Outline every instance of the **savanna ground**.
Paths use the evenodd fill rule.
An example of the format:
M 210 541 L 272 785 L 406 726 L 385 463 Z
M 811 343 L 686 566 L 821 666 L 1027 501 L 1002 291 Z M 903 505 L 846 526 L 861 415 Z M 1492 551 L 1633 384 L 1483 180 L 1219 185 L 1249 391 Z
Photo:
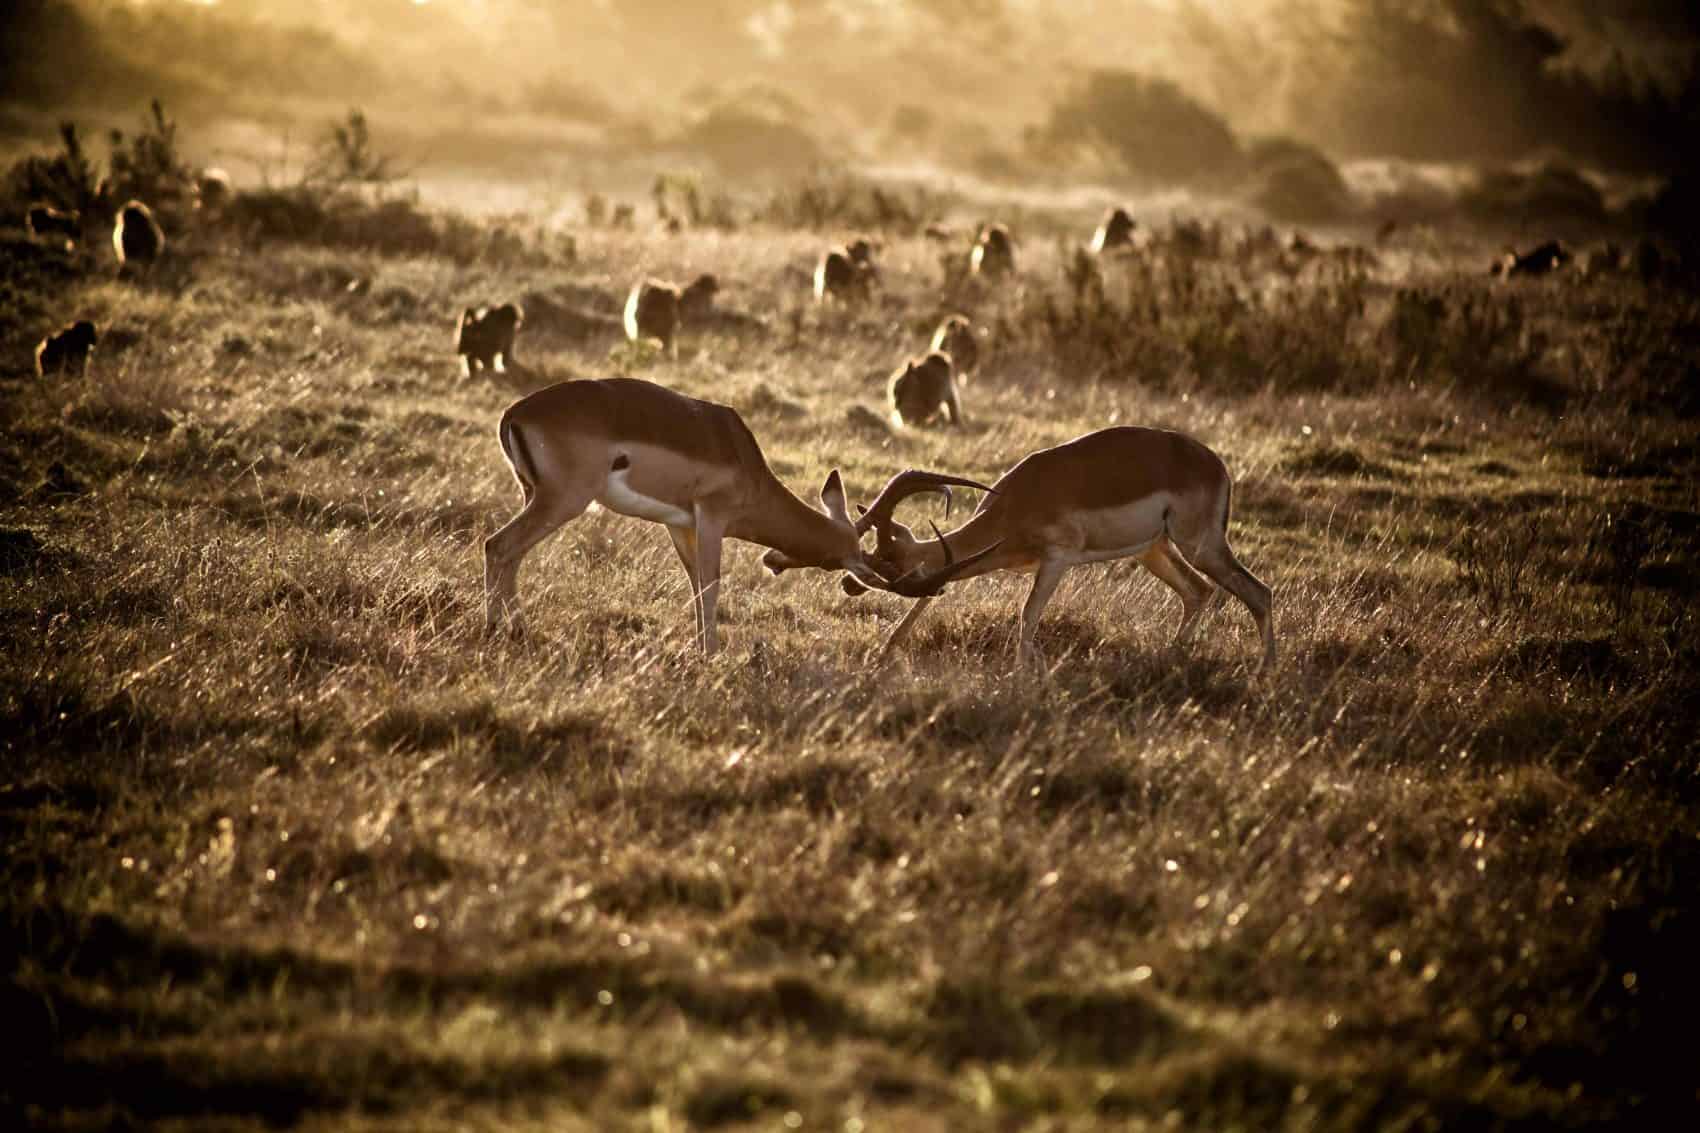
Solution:
M 1404 232 L 1369 265 L 1326 261 L 1286 274 L 1276 255 L 1159 224 L 1150 248 L 1093 276 L 1071 253 L 1093 216 L 1028 216 L 1019 282 L 999 291 L 944 290 L 938 244 L 885 232 L 885 287 L 865 309 L 818 311 L 804 297 L 814 256 L 844 229 L 767 223 L 665 232 L 459 227 L 456 254 L 391 254 L 244 238 L 185 219 L 153 275 L 119 281 L 104 247 L 70 257 L 6 231 L 0 767 L 0 1012 L 13 1045 L 0 1080 L 8 1127 L 347 1128 L 1525 1128 L 1654 1123 L 1697 1106 L 1691 1060 L 1700 854 L 1695 745 L 1699 306 L 1693 293 L 1624 276 L 1495 282 L 1481 271 L 1494 241 Z M 1027 452 L 1118 421 L 1182 428 L 1222 452 L 1238 481 L 1231 541 L 1275 593 L 1281 662 L 1265 674 L 1245 610 L 1221 604 L 1189 650 L 1168 645 L 1179 603 L 1131 562 L 1073 571 L 1040 630 L 1045 672 L 1013 671 L 1013 625 L 1026 580 L 974 580 L 938 602 L 894 666 L 872 665 L 901 600 L 847 596 L 822 572 L 768 577 L 745 544 L 728 556 L 720 657 L 695 651 L 686 581 L 658 527 L 602 513 L 581 517 L 530 557 L 520 580 L 531 633 L 518 643 L 482 635 L 481 541 L 518 507 L 492 428 L 505 403 L 548 380 L 634 374 L 739 408 L 782 479 L 809 500 L 833 466 L 864 501 L 896 470 L 921 465 L 991 479 Z M 891 430 L 881 401 L 886 374 L 956 307 L 990 328 L 963 430 Z M 633 278 L 719 273 L 724 317 L 686 331 L 677 363 L 621 342 L 614 318 Z M 461 381 L 449 337 L 462 305 L 518 298 L 527 308 L 519 374 Z M 47 327 L 81 315 L 107 335 L 85 378 L 34 379 L 27 353 Z

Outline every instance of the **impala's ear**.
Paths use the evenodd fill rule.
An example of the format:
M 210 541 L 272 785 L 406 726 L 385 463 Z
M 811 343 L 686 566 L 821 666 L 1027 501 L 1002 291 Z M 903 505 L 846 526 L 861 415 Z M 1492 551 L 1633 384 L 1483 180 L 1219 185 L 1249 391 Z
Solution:
M 827 478 L 821 492 L 821 502 L 827 513 L 833 519 L 848 525 L 850 522 L 847 509 L 847 502 L 839 471 L 834 468 Z
M 856 579 L 851 575 L 847 574 L 841 577 L 841 589 L 848 596 L 855 597 L 869 592 L 871 588 Z

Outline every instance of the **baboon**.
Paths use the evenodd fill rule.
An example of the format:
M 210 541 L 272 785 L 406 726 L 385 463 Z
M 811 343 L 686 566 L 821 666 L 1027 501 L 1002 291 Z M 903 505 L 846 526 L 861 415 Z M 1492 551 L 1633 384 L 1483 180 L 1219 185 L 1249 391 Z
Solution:
M 814 276 L 814 293 L 817 304 L 834 298 L 845 300 L 869 298 L 873 284 L 878 281 L 878 268 L 874 261 L 875 246 L 864 238 L 858 238 L 844 247 L 831 249 L 824 253 L 817 266 Z
M 951 424 L 961 426 L 964 420 L 954 376 L 951 356 L 939 350 L 933 350 L 921 359 L 910 358 L 890 379 L 888 395 L 895 420 L 901 425 L 918 426 L 933 420 L 942 408 Z
M 232 182 L 228 172 L 218 168 L 209 168 L 202 171 L 197 179 L 195 207 L 209 214 L 215 214 L 223 211 L 233 199 L 234 193 Z
M 37 346 L 34 357 L 36 373 L 41 377 L 64 371 L 73 371 L 81 375 L 86 369 L 88 358 L 96 344 L 98 337 L 95 325 L 87 320 L 79 320 L 44 338 Z
M 77 211 L 64 211 L 45 205 L 30 207 L 27 217 L 27 228 L 34 238 L 53 236 L 63 237 L 65 249 L 70 250 L 81 235 L 81 217 Z
M 953 314 L 945 318 L 937 327 L 930 344 L 930 351 L 946 353 L 950 357 L 954 373 L 960 382 L 966 382 L 967 377 L 977 366 L 979 358 L 979 349 L 969 318 L 960 314 Z
M 1658 245 L 1644 237 L 1637 244 L 1632 257 L 1635 272 L 1646 283 L 1651 284 L 1657 282 L 1663 275 L 1667 266 L 1667 258 Z
M 1626 259 L 1622 249 L 1615 242 L 1609 242 L 1589 251 L 1582 264 L 1582 273 L 1585 278 L 1596 279 L 1618 275 L 1625 270 Z
M 1133 237 L 1137 224 L 1125 208 L 1118 206 L 1111 209 L 1097 228 L 1089 246 L 1092 253 L 1098 255 L 1119 248 L 1131 250 L 1135 247 Z
M 641 280 L 633 286 L 624 310 L 624 328 L 629 340 L 657 339 L 670 356 L 677 357 L 677 330 L 683 319 L 701 316 L 709 310 L 719 287 L 716 276 L 704 273 L 684 288 L 656 279 Z
M 970 257 L 970 274 L 977 276 L 999 277 L 1013 273 L 1015 269 L 1012 239 L 1006 226 L 999 222 L 982 227 Z
M 113 245 L 121 268 L 132 263 L 147 265 L 159 259 L 165 247 L 165 235 L 147 205 L 137 199 L 130 199 L 119 211 L 113 234 Z
M 1506 278 L 1522 275 L 1544 275 L 1561 268 L 1573 257 L 1560 241 L 1547 241 L 1527 253 L 1518 253 L 1509 246 L 1493 267 L 1491 273 Z
M 515 303 L 506 303 L 492 308 L 466 308 L 458 324 L 454 349 L 462 356 L 463 376 L 469 378 L 480 368 L 506 373 L 516 362 L 514 351 L 516 332 L 523 324 L 523 310 Z

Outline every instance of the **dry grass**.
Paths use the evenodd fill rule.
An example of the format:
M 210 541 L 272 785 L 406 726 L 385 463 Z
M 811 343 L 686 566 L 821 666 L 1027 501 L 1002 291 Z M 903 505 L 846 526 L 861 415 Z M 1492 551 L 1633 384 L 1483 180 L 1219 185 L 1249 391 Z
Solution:
M 75 1128 L 154 1120 L 183 1128 L 710 1128 L 1455 1128 L 1630 1124 L 1697 1098 L 1675 1031 L 1694 1017 L 1696 836 L 1696 301 L 1629 282 L 1491 289 L 1471 261 L 1417 249 L 1370 274 L 1285 277 L 1244 261 L 1109 270 L 1100 289 L 1067 283 L 1068 248 L 1024 248 L 1024 282 L 1005 294 L 942 293 L 935 246 L 894 237 L 883 255 L 887 287 L 866 310 L 817 312 L 804 283 L 823 236 L 761 228 L 668 236 L 582 231 L 572 265 L 533 256 L 512 267 L 279 248 L 260 256 L 208 250 L 169 285 L 15 269 L 8 300 L 0 495 L 0 835 L 6 842 L 0 1011 L 23 1044 L 0 1084 L 6 1123 Z M 951 591 L 888 672 L 868 668 L 897 600 L 842 597 L 829 576 L 766 577 L 747 546 L 730 555 L 720 658 L 693 652 L 687 588 L 662 532 L 605 513 L 575 521 L 526 563 L 527 642 L 486 642 L 480 631 L 479 546 L 518 502 L 490 431 L 505 401 L 546 379 L 637 373 L 741 408 L 782 478 L 808 499 L 835 465 L 860 498 L 910 464 L 992 477 L 1028 451 L 1119 420 L 1185 428 L 1223 452 L 1237 477 L 1235 548 L 1275 590 L 1282 664 L 1259 678 L 1251 620 L 1223 605 L 1188 652 L 1167 644 L 1179 604 L 1129 563 L 1076 571 L 1039 632 L 1049 672 L 1010 671 L 1021 582 L 988 578 Z M 877 417 L 884 375 L 957 305 L 996 329 L 961 431 L 890 431 Z M 632 279 L 716 272 L 733 317 L 684 331 L 677 365 L 623 345 L 610 317 Z M 522 299 L 525 373 L 505 386 L 459 380 L 449 342 L 460 306 Z M 85 315 L 121 331 L 82 379 L 42 385 L 22 373 L 36 309 Z M 339 267 L 373 279 L 364 296 L 341 291 Z

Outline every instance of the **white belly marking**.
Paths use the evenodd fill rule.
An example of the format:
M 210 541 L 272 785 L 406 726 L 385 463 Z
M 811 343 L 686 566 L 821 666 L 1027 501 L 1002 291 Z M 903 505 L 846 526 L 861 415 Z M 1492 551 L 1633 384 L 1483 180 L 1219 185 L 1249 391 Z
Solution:
M 646 496 L 632 489 L 626 481 L 630 468 L 609 472 L 603 492 L 596 498 L 602 505 L 619 514 L 658 522 L 677 527 L 694 527 L 694 517 L 690 512 L 663 501 Z

